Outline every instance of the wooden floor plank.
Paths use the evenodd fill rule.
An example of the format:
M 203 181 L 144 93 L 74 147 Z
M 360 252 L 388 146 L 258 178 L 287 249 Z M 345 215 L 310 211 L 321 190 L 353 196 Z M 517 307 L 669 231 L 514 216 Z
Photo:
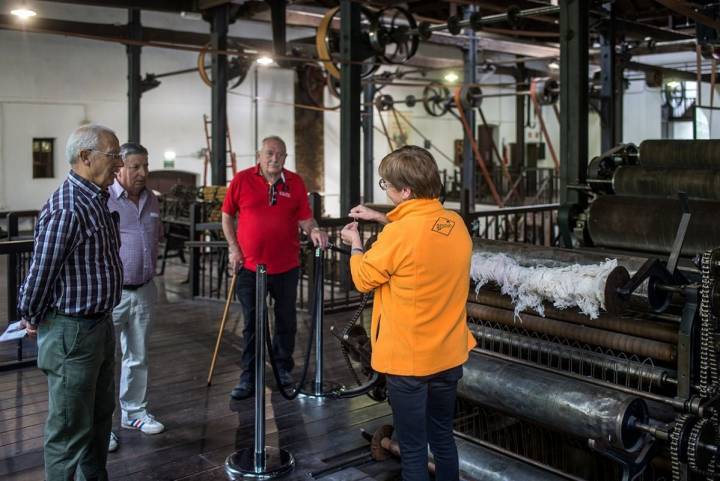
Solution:
M 149 350 L 150 367 L 149 408 L 167 427 L 167 431 L 154 437 L 119 428 L 118 412 L 115 416 L 114 427 L 120 438 L 122 448 L 108 457 L 108 469 L 111 479 L 127 481 L 227 480 L 223 465 L 227 456 L 239 448 L 252 446 L 254 429 L 253 400 L 231 401 L 228 394 L 238 380 L 243 325 L 238 304 L 234 304 L 225 330 L 212 386 L 205 385 L 223 306 L 220 302 L 186 300 L 188 285 L 175 283 L 185 275 L 182 267 L 170 265 L 165 279 L 159 279 L 162 306 L 151 335 Z M 310 472 L 332 467 L 342 460 L 364 455 L 369 450 L 367 441 L 361 436 L 361 429 L 373 431 L 383 424 L 391 422 L 389 405 L 364 397 L 345 400 L 285 400 L 276 390 L 271 370 L 266 368 L 268 387 L 266 391 L 266 444 L 288 448 L 298 460 L 294 471 L 281 479 L 289 481 L 305 480 Z M 42 433 L 47 411 L 47 385 L 45 375 L 35 367 L 0 373 L 0 478 L 9 481 L 40 481 L 44 478 L 42 466 Z M 350 385 L 354 384 L 342 358 L 337 341 L 329 332 L 329 326 L 334 323 L 339 327 L 350 319 L 351 313 L 326 316 L 324 346 L 325 362 L 324 379 Z M 397 463 L 379 466 L 374 462 L 322 477 L 330 481 L 337 479 L 361 481 L 391 479 L 397 472 Z M 299 378 L 310 325 L 308 312 L 299 312 L 294 375 Z M 308 379 L 315 374 L 311 364 Z

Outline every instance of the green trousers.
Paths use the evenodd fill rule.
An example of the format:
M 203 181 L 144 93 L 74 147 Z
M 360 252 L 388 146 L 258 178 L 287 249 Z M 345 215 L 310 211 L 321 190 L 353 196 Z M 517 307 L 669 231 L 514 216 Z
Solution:
M 114 363 L 115 340 L 113 323 L 110 316 L 97 320 L 69 317 L 52 312 L 38 328 L 38 365 L 48 377 L 48 416 L 45 427 L 44 444 L 45 477 L 46 481 L 88 481 L 106 481 L 108 477 L 106 469 L 107 450 L 115 402 Z

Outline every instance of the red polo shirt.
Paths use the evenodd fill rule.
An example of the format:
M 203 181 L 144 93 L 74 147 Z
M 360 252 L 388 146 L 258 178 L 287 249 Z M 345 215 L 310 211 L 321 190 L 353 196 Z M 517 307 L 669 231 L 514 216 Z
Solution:
M 238 214 L 237 227 L 237 240 L 244 256 L 244 267 L 255 272 L 257 264 L 266 264 L 268 274 L 276 274 L 286 272 L 299 266 L 299 251 L 298 222 L 313 217 L 307 199 L 307 190 L 301 177 L 294 173 L 284 169 L 282 175 L 284 180 L 276 184 L 275 205 L 270 205 L 270 186 L 257 165 L 237 173 L 229 185 L 222 209 L 223 212 L 231 216 Z

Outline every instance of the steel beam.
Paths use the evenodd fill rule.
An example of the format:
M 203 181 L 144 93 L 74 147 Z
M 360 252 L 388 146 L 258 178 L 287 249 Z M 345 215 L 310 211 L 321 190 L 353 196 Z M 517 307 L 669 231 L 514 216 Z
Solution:
M 364 115 L 362 123 L 363 133 L 363 203 L 372 203 L 374 200 L 374 137 L 374 107 L 373 101 L 376 90 L 374 83 L 368 82 L 363 89 L 363 103 L 365 107 Z
M 198 5 L 196 0 L 46 0 L 55 3 L 74 4 L 101 7 L 106 7 L 132 9 L 138 9 L 162 11 L 169 12 L 198 11 Z
M 510 167 L 516 167 L 521 171 L 525 165 L 525 115 L 526 95 L 516 95 L 515 100 L 515 151 L 510 153 L 513 157 Z M 520 62 L 517 66 L 515 78 L 517 83 L 516 87 L 516 91 L 528 91 L 528 86 L 526 83 L 528 79 L 526 70 L 524 64 Z
M 360 4 L 350 0 L 342 0 L 340 5 L 341 21 L 341 34 L 340 47 L 343 63 L 341 67 L 340 158 L 340 212 L 344 214 L 360 202 L 360 159 L 361 125 L 361 90 L 360 51 L 360 32 L 361 28 L 360 17 Z
M 213 53 L 211 61 L 213 82 L 211 99 L 212 105 L 212 184 L 225 186 L 226 182 L 226 173 L 227 155 L 226 151 L 227 121 L 227 105 L 228 63 L 227 56 Z M 216 50 L 225 50 L 227 46 L 227 37 L 229 22 L 229 5 L 222 5 L 211 9 L 211 47 Z
M 608 5 L 609 13 L 609 18 L 605 25 L 600 52 L 601 70 L 601 99 L 600 108 L 601 130 L 601 151 L 605 152 L 622 142 L 623 98 L 623 67 L 616 55 L 616 47 L 619 38 L 619 34 L 616 23 L 616 10 L 613 4 Z
M 560 204 L 576 203 L 578 199 L 577 191 L 567 189 L 567 185 L 585 182 L 586 177 L 588 153 L 588 3 L 583 0 L 565 0 L 560 3 L 561 54 L 560 59 L 560 82 L 562 86 L 560 100 L 561 127 L 560 132 Z
M 476 115 L 474 109 L 464 109 L 465 117 L 470 129 L 472 137 L 468 136 L 468 132 L 464 132 L 463 145 L 462 183 L 461 202 L 461 212 L 463 216 L 475 211 L 476 191 L 476 174 L 475 159 L 472 147 L 472 142 L 474 141 L 476 125 Z M 468 48 L 463 52 L 464 60 L 464 75 L 463 82 L 466 84 L 473 84 L 477 83 L 477 38 L 473 29 L 466 29 L 465 33 L 468 37 Z M 468 17 L 475 11 L 475 7 L 472 6 L 467 9 L 466 14 Z
M 134 45 L 126 45 L 128 65 L 128 141 L 139 143 L 141 138 L 140 129 L 141 118 L 140 113 L 142 89 L 141 86 L 141 51 L 142 47 Z M 142 39 L 141 11 L 137 9 L 128 9 L 128 37 L 135 40 Z

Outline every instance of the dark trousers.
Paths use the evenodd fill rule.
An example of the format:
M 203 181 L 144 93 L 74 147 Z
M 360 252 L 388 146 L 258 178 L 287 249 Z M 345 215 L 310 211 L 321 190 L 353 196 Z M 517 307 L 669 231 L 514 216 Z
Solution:
M 393 413 L 394 427 L 401 453 L 402 481 L 429 481 L 427 465 L 428 460 L 427 451 L 428 442 L 434 458 L 436 470 L 435 481 L 459 481 L 458 455 L 453 435 L 453 421 L 458 380 L 462 377 L 462 365 L 430 376 L 403 376 L 387 375 L 387 384 L 390 401 Z
M 115 404 L 114 362 L 115 346 L 114 328 L 110 316 L 97 321 L 70 317 L 51 312 L 38 328 L 38 366 L 46 374 L 48 381 L 48 414 L 45 426 L 44 445 L 45 479 L 51 481 L 106 481 L 108 477 L 106 469 L 107 450 Z
M 293 355 L 297 325 L 296 306 L 297 288 L 299 276 L 299 267 L 286 272 L 267 276 L 267 290 L 274 300 L 275 327 L 273 335 L 273 350 L 272 355 L 279 369 L 291 371 L 294 366 Z M 236 294 L 242 305 L 244 317 L 243 341 L 243 351 L 241 361 L 242 372 L 241 379 L 250 381 L 254 380 L 255 344 L 255 319 L 256 273 L 243 268 L 238 274 Z

